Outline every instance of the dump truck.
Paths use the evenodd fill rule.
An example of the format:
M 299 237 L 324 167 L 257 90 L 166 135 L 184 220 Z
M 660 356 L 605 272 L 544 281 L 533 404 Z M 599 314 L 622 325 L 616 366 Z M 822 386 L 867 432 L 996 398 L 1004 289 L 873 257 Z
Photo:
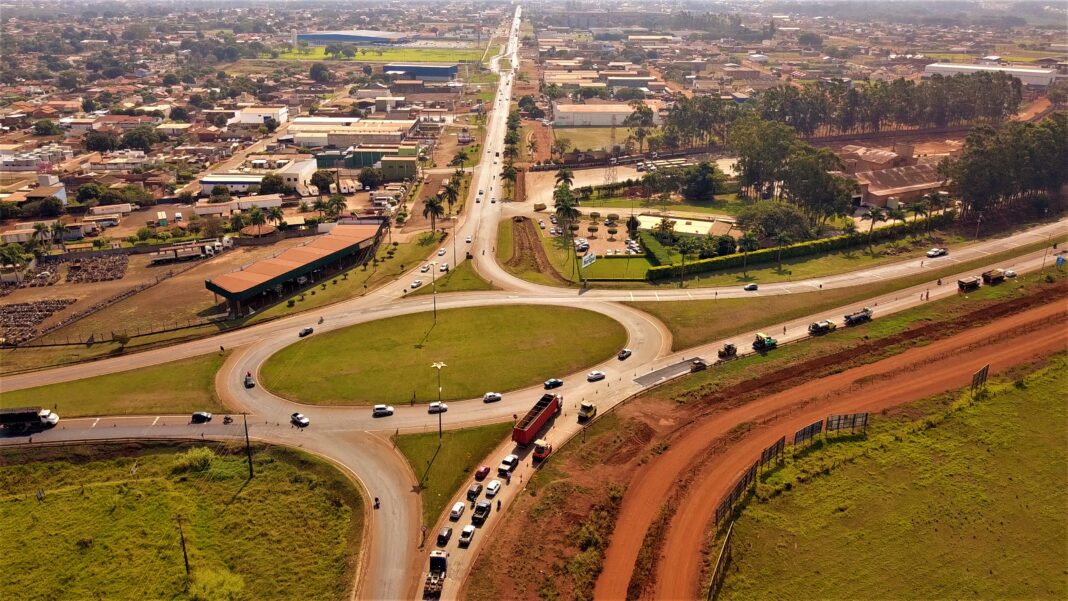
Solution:
M 59 420 L 59 416 L 50 410 L 39 407 L 0 408 L 0 427 L 7 431 L 16 432 L 41 430 L 55 426 Z
M 874 312 L 868 307 L 864 307 L 863 309 L 844 316 L 844 322 L 846 326 L 853 326 L 871 320 Z
M 708 365 L 707 362 L 700 358 L 696 358 L 691 361 L 690 368 L 690 372 L 693 373 L 707 369 Z
M 981 274 L 983 283 L 988 285 L 1000 283 L 1006 279 L 1006 269 L 997 268 L 985 272 Z
M 835 323 L 827 320 L 822 320 L 808 325 L 808 331 L 810 335 L 822 335 L 834 331 L 837 327 Z
M 770 350 L 777 347 L 777 340 L 764 333 L 757 333 L 752 346 L 754 350 L 760 352 Z
M 958 291 L 964 292 L 979 289 L 983 280 L 977 276 L 971 276 L 964 278 L 958 280 Z
M 428 573 L 425 580 L 424 589 L 424 596 L 430 598 L 439 598 L 442 592 L 447 573 L 447 566 L 449 554 L 445 551 L 439 550 L 435 550 L 430 553 Z
M 544 394 L 529 412 L 517 422 L 513 429 L 512 440 L 522 446 L 528 445 L 536 439 L 539 432 L 552 417 L 560 413 L 563 402 L 563 396 L 555 394 Z
M 719 359 L 724 360 L 732 358 L 737 355 L 737 350 L 736 346 L 732 343 L 727 343 L 717 352 Z
M 582 402 L 579 409 L 578 420 L 581 423 L 591 420 L 594 418 L 597 412 L 597 406 L 590 402 Z
M 553 447 L 549 442 L 543 439 L 537 439 L 534 444 L 535 446 L 533 454 L 533 461 L 541 461 L 547 458 L 552 453 Z

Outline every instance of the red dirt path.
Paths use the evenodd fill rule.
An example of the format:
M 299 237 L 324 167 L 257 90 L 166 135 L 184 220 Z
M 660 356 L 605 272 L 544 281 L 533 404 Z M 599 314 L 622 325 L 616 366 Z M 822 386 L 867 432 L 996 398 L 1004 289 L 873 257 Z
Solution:
M 643 467 L 629 485 L 617 522 L 628 526 L 615 528 L 595 591 L 595 599 L 625 599 L 635 561 L 650 524 L 656 517 L 664 500 L 696 461 L 706 456 L 713 445 L 739 423 L 752 422 L 760 425 L 704 466 L 673 517 L 660 550 L 655 584 L 646 588 L 645 597 L 660 599 L 697 599 L 703 557 L 702 548 L 715 507 L 739 474 L 749 467 L 762 449 L 781 435 L 789 435 L 804 425 L 833 413 L 880 410 L 966 386 L 974 370 L 988 362 L 994 374 L 1037 357 L 1068 348 L 1065 326 L 1068 315 L 1064 302 L 1053 302 L 886 359 L 815 380 L 747 404 L 710 415 L 672 441 L 667 451 Z

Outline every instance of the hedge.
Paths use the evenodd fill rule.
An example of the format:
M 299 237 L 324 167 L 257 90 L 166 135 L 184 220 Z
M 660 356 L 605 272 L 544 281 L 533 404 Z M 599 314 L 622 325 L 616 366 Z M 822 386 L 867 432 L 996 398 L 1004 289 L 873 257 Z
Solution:
M 867 232 L 859 232 L 852 236 L 844 235 L 803 242 L 783 247 L 781 257 L 785 259 L 833 251 L 860 245 L 866 245 L 869 239 Z M 741 267 L 746 259 L 743 253 L 696 260 L 685 265 L 686 275 L 737 267 Z M 887 227 L 875 229 L 872 234 L 872 241 L 879 241 L 899 237 L 914 226 L 909 223 L 899 223 Z M 679 277 L 679 265 L 661 263 L 657 266 L 649 269 L 647 277 L 651 281 Z M 779 248 L 773 247 L 750 252 L 748 256 L 748 266 L 777 260 L 779 256 Z M 952 221 L 955 216 L 951 211 L 931 217 L 931 225 L 938 227 Z M 652 255 L 654 262 L 657 256 Z
M 638 234 L 642 245 L 649 260 L 657 266 L 665 266 L 670 267 L 674 261 L 674 256 L 678 253 L 674 253 L 662 244 L 653 233 L 646 231 L 639 231 Z

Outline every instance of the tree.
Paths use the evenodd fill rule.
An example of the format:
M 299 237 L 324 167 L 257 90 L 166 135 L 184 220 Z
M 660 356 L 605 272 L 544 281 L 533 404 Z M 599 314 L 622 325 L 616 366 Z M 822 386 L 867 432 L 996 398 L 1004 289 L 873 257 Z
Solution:
M 503 166 L 500 176 L 507 186 L 509 198 L 511 197 L 517 180 L 518 172 L 513 163 L 509 161 Z
M 569 188 L 573 186 L 574 182 L 574 173 L 570 168 L 564 167 L 557 171 L 555 175 L 555 180 L 556 186 L 566 185 Z
M 907 206 L 907 210 L 913 214 L 914 221 L 918 226 L 921 216 L 923 219 L 925 232 L 928 231 L 929 225 L 929 218 L 931 207 L 931 194 L 926 194 L 918 201 Z
M 284 211 L 279 207 L 271 207 L 266 210 L 266 219 L 274 224 L 280 228 L 284 220 Z
M 327 201 L 327 209 L 331 215 L 338 216 L 342 214 L 347 208 L 347 202 L 344 196 L 340 194 L 332 194 Z
M 190 117 L 188 109 L 182 106 L 175 106 L 171 111 L 169 115 L 169 119 L 173 121 L 182 122 L 187 122 Z
M 633 112 L 624 119 L 623 126 L 635 129 L 634 138 L 639 144 L 639 154 L 642 152 L 644 141 L 648 133 L 648 129 L 654 126 L 655 115 L 651 109 L 644 100 L 633 100 L 630 104 Z
M 36 136 L 53 136 L 60 135 L 62 131 L 59 126 L 49 119 L 43 119 L 34 123 L 33 129 Z
M 106 132 L 89 131 L 83 139 L 86 149 L 93 152 L 108 152 L 116 150 L 120 144 L 119 138 L 114 134 Z
M 213 203 L 228 202 L 231 198 L 230 190 L 227 186 L 220 184 L 216 184 L 211 190 L 209 202 Z
M 432 231 L 436 231 L 436 221 L 445 215 L 445 211 L 440 197 L 435 195 L 430 197 L 425 200 L 422 214 L 424 218 L 429 218 L 432 223 Z
M 152 126 L 145 125 L 136 127 L 122 135 L 120 147 L 124 148 L 140 150 L 146 152 L 150 152 L 154 144 L 159 143 L 162 139 L 160 133 Z
M 869 252 L 872 252 L 872 246 L 873 230 L 876 222 L 887 220 L 887 214 L 885 210 L 879 207 L 869 207 L 862 215 L 862 219 L 869 220 L 870 222 L 868 237 L 868 242 Z
M 568 138 L 560 137 L 556 137 L 552 143 L 550 150 L 550 154 L 553 156 L 558 156 L 562 158 L 568 151 L 572 147 L 571 142 Z
M 538 149 L 538 145 L 537 140 L 534 136 L 531 136 L 528 141 L 526 147 L 527 152 L 530 159 L 532 161 L 534 160 Z
M 811 229 L 802 210 L 795 205 L 780 201 L 767 200 L 746 205 L 737 215 L 737 225 L 744 231 L 751 231 L 763 238 L 772 238 L 778 233 L 785 233 L 798 240 L 803 240 L 811 237 Z
M 0 247 L 0 262 L 4 265 L 10 265 L 14 268 L 16 276 L 16 281 L 21 282 L 23 273 L 28 257 L 21 245 L 16 243 L 11 243 Z
M 682 194 L 688 200 L 700 202 L 714 200 L 716 191 L 722 186 L 726 178 L 713 163 L 703 161 L 697 165 L 687 170 Z
M 330 81 L 333 79 L 333 75 L 324 63 L 315 63 L 310 67 L 309 75 L 312 80 L 318 83 L 325 83 Z
M 39 201 L 35 201 L 27 203 L 22 207 L 22 212 L 23 216 L 32 218 L 39 217 L 43 217 L 47 218 L 56 217 L 62 214 L 64 208 L 61 200 L 54 196 L 49 196 Z
M 52 243 L 50 226 L 44 223 L 38 222 L 33 224 L 33 230 L 32 239 L 40 245 L 42 242 L 50 248 Z
M 312 206 L 312 209 L 318 212 L 320 220 L 323 216 L 324 212 L 328 211 L 329 207 L 327 203 L 320 197 L 315 200 Z
M 462 173 L 464 171 L 465 165 L 469 158 L 467 149 L 461 148 L 456 153 L 449 164 L 453 165 L 458 166 Z
M 286 187 L 281 176 L 272 173 L 263 176 L 260 183 L 259 190 L 260 194 L 274 194 L 283 193 Z
M 459 187 L 455 180 L 450 179 L 444 183 L 442 193 L 443 199 L 448 205 L 450 213 L 452 212 L 454 206 L 458 201 L 460 197 Z
M 217 238 L 221 236 L 223 232 L 223 225 L 221 219 L 215 215 L 209 215 L 203 219 L 202 232 L 206 237 Z
M 105 187 L 98 183 L 90 182 L 80 186 L 77 191 L 76 198 L 79 203 L 85 205 L 92 205 L 97 203 L 107 190 Z
M 310 179 L 310 183 L 318 189 L 318 197 L 321 199 L 324 194 L 329 194 L 331 185 L 334 184 L 334 172 L 327 170 L 316 170 Z
M 366 188 L 376 189 L 384 183 L 384 176 L 381 170 L 370 167 L 364 167 L 357 176 L 357 180 Z
M 681 256 L 681 262 L 679 286 L 683 288 L 685 277 L 685 264 L 687 255 L 693 253 L 697 246 L 697 243 L 695 239 L 689 236 L 683 236 L 676 242 L 676 248 Z
M 748 254 L 753 251 L 758 250 L 760 247 L 758 239 L 750 232 L 744 232 L 742 236 L 737 240 L 738 249 L 744 253 L 743 258 L 743 274 L 745 278 L 748 278 L 747 266 Z
M 813 32 L 809 32 L 801 32 L 798 36 L 798 43 L 803 46 L 817 48 L 822 46 L 823 42 L 823 38 L 818 34 Z
M 777 245 L 778 250 L 777 255 L 777 267 L 778 271 L 782 272 L 782 263 L 781 261 L 782 251 L 785 246 L 791 243 L 792 239 L 788 233 L 784 231 L 781 231 L 775 234 L 774 239 Z
M 573 233 L 578 227 L 578 221 L 581 215 L 568 185 L 558 185 L 554 191 L 554 211 L 567 240 L 569 252 L 574 252 Z M 573 273 L 578 270 L 577 263 L 578 259 L 577 252 L 574 256 Z

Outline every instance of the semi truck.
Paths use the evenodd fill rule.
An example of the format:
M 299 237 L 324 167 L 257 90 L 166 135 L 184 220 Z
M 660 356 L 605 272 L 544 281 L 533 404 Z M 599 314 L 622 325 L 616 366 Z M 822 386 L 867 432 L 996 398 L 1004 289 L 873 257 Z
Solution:
M 533 454 L 533 461 L 542 461 L 548 457 L 552 453 L 553 447 L 549 442 L 543 439 L 539 439 L 534 442 L 535 446 Z
M 1006 269 L 997 268 L 985 272 L 981 274 L 983 283 L 988 285 L 1000 283 L 1006 279 Z
M 777 340 L 764 333 L 758 333 L 752 345 L 754 350 L 760 352 L 770 350 L 777 347 Z
M 964 278 L 958 280 L 958 291 L 964 292 L 979 289 L 983 280 L 977 276 L 971 276 Z
M 59 422 L 59 416 L 50 410 L 39 407 L 21 407 L 17 408 L 6 408 L 0 409 L 0 427 L 8 431 L 16 432 L 40 430 L 53 427 Z
M 562 409 L 563 396 L 555 394 L 544 394 L 529 412 L 517 422 L 513 429 L 512 440 L 522 446 L 530 445 L 536 439 L 539 432 L 552 417 L 560 413 Z
M 822 320 L 808 325 L 808 331 L 810 335 L 822 335 L 834 331 L 837 327 L 835 323 L 827 320 Z
M 435 550 L 430 553 L 428 573 L 425 580 L 424 589 L 424 597 L 431 598 L 440 598 L 447 573 L 447 566 L 449 554 L 441 550 Z
M 853 326 L 871 320 L 874 312 L 868 307 L 864 307 L 863 309 L 844 316 L 844 322 L 846 326 Z

